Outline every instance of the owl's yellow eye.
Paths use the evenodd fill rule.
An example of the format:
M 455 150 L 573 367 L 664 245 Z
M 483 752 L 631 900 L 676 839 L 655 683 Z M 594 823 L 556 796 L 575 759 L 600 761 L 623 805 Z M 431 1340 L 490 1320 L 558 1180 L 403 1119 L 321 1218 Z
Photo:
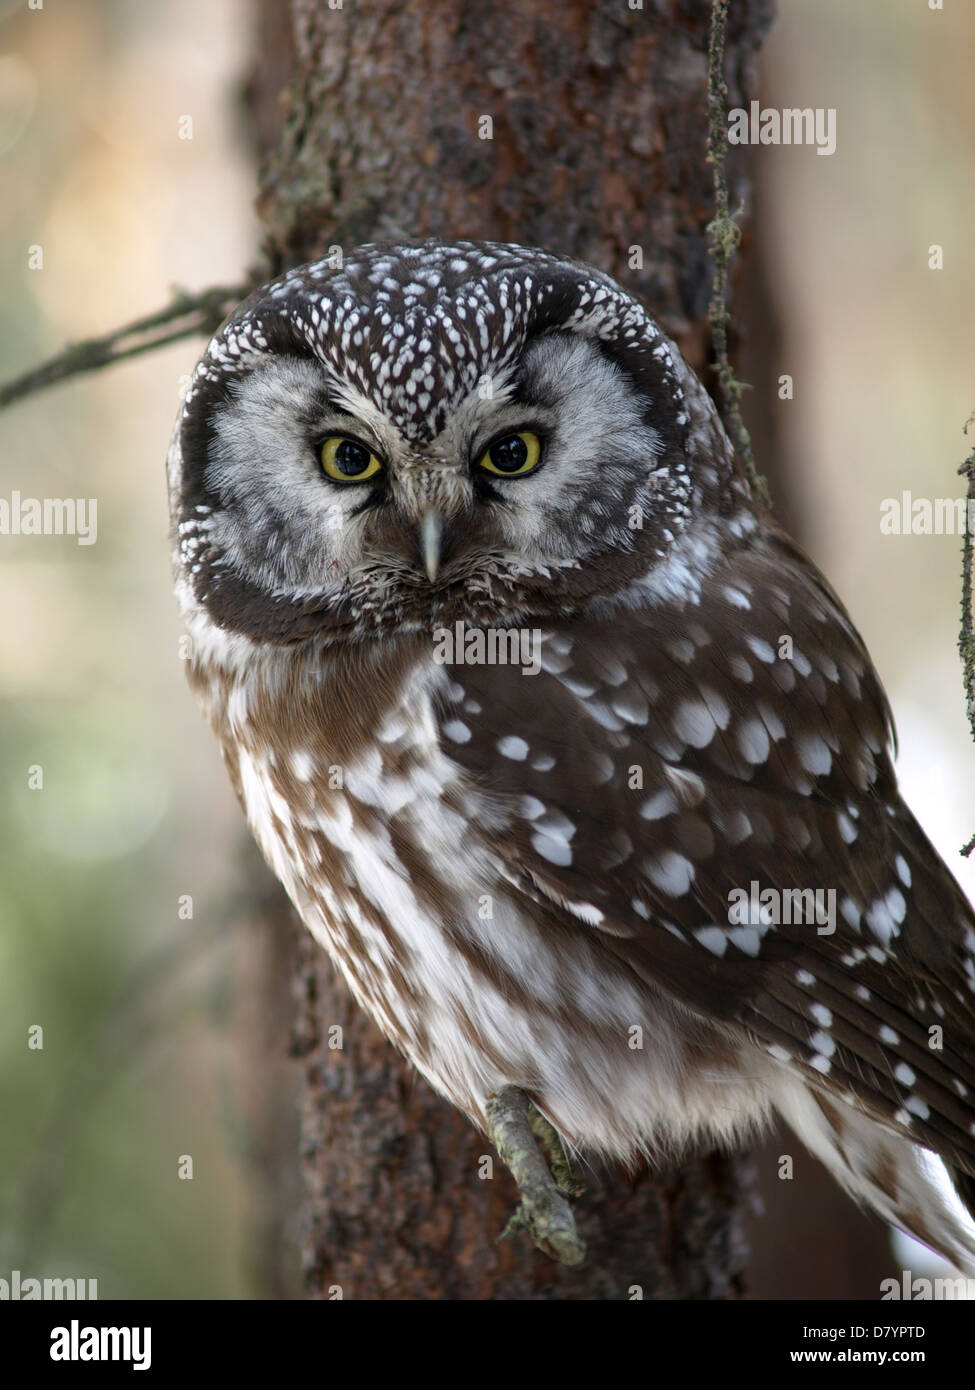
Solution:
M 531 472 L 538 466 L 541 456 L 541 442 L 538 436 L 528 430 L 500 438 L 489 447 L 478 461 L 478 467 L 492 474 L 510 477 L 521 476 Z
M 335 481 L 353 483 L 365 481 L 377 475 L 383 469 L 379 458 L 364 444 L 353 438 L 337 436 L 328 438 L 321 447 L 320 455 L 321 465 L 326 476 Z

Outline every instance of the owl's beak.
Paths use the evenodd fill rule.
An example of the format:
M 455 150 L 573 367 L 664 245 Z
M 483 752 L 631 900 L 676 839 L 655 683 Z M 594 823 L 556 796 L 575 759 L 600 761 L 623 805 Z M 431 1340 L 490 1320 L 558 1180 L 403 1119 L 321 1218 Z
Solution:
M 425 512 L 419 524 L 419 537 L 420 551 L 426 573 L 431 582 L 436 580 L 440 567 L 443 530 L 443 519 L 438 511 L 431 509 Z

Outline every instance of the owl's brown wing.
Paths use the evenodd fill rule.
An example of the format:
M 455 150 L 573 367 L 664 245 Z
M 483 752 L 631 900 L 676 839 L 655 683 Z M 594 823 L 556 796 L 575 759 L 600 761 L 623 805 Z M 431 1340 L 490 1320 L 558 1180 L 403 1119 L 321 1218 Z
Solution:
M 650 583 L 605 619 L 545 628 L 540 637 L 541 670 L 532 676 L 511 665 L 452 666 L 453 695 L 440 714 L 444 745 L 461 765 L 517 810 L 516 824 L 496 849 L 518 891 L 557 905 L 646 979 L 664 987 L 699 1013 L 742 1024 L 774 1057 L 792 1061 L 820 1086 L 848 1095 L 960 1167 L 975 1173 L 975 918 L 962 893 L 898 795 L 888 752 L 892 734 L 886 701 L 863 644 L 825 582 L 788 540 L 774 536 L 691 586 L 691 601 L 677 602 Z

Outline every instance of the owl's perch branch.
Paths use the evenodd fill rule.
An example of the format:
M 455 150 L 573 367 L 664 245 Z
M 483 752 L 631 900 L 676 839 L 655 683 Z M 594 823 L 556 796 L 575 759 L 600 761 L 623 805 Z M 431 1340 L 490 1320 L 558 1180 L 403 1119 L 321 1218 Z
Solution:
M 572 1178 L 564 1151 L 555 1131 L 534 1109 L 528 1097 L 516 1087 L 507 1086 L 487 1101 L 488 1135 L 516 1182 L 521 1199 L 519 1207 L 503 1234 L 507 1236 L 522 1227 L 527 1228 L 535 1245 L 546 1254 L 569 1266 L 581 1265 L 587 1249 L 577 1231 L 574 1216 L 565 1194 L 578 1195 L 581 1186 Z M 536 1134 L 548 1152 L 552 1166 L 550 1170 L 539 1150 Z
M 962 570 L 962 622 L 959 640 L 959 651 L 963 666 L 963 676 L 966 695 L 966 708 L 973 740 L 975 740 L 975 619 L 973 615 L 973 585 L 975 581 L 975 560 L 973 556 L 972 528 L 966 524 L 964 531 Z M 975 498 L 975 448 L 958 470 L 959 474 L 967 478 L 966 517 L 971 514 Z M 962 847 L 961 854 L 967 858 L 975 848 L 975 835 Z M 965 425 L 965 432 L 975 420 L 974 412 Z
M 176 291 L 170 306 L 103 336 L 69 345 L 54 357 L 0 387 L 0 409 L 28 396 L 74 376 L 105 367 L 191 336 L 213 334 L 232 309 L 255 285 L 213 287 L 195 294 Z
M 749 433 L 742 417 L 740 402 L 746 387 L 733 373 L 728 354 L 728 326 L 730 318 L 727 302 L 729 268 L 740 241 L 741 233 L 736 217 L 731 215 L 724 166 L 727 143 L 726 103 L 728 89 L 724 77 L 725 38 L 728 0 L 712 0 L 708 66 L 708 161 L 713 167 L 715 214 L 707 229 L 714 270 L 708 316 L 715 352 L 715 368 L 722 394 L 729 432 L 751 488 L 771 508 L 771 499 L 766 479 L 757 472 Z

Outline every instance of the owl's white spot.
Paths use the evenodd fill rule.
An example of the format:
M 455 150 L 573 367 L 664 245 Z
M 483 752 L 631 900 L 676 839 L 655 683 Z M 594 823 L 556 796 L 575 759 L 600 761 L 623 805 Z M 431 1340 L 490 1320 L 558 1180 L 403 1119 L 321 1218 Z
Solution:
M 916 1075 L 912 1069 L 904 1062 L 899 1062 L 893 1071 L 893 1076 L 900 1084 L 906 1087 L 912 1087 L 916 1081 Z
M 730 672 L 735 678 L 747 683 L 751 683 L 755 677 L 752 668 L 743 656 L 732 654 L 728 657 L 728 664 Z
M 836 816 L 837 824 L 841 838 L 847 844 L 852 844 L 858 838 L 858 832 L 856 827 L 848 815 L 841 811 L 837 811 Z
M 571 840 L 576 832 L 577 827 L 573 821 L 557 808 L 547 808 L 538 822 L 536 828 L 548 834 L 555 835 L 567 841 Z
M 502 756 L 515 761 L 523 761 L 529 756 L 529 746 L 525 740 L 516 736 L 505 736 L 498 740 L 496 745 Z
M 587 698 L 595 695 L 597 687 L 593 684 L 577 677 L 561 673 L 558 677 L 563 686 L 582 698 Z
M 541 754 L 532 759 L 530 765 L 534 771 L 547 772 L 552 770 L 556 765 L 556 760 L 552 755 L 546 754 Z
M 889 900 L 892 894 L 888 894 L 885 898 L 876 900 L 867 910 L 865 916 L 866 923 L 873 933 L 880 941 L 886 943 L 899 931 L 899 922 L 903 920 L 903 910 L 899 918 L 893 914 Z M 906 910 L 903 897 L 894 889 L 901 907 Z M 894 907 L 898 905 L 895 900 Z
M 646 904 L 634 897 L 631 901 L 631 907 L 636 914 L 645 920 L 649 920 L 650 916 L 650 911 Z
M 819 669 L 826 678 L 832 683 L 838 683 L 840 679 L 840 673 L 835 663 L 825 651 L 819 651 L 816 658 Z
M 786 734 L 785 726 L 778 714 L 765 702 L 760 702 L 757 708 L 757 713 L 764 723 L 769 735 L 775 742 L 784 738 Z
M 646 699 L 637 691 L 627 691 L 613 697 L 611 701 L 611 708 L 624 719 L 631 723 L 641 725 L 646 723 L 649 717 L 649 709 Z
M 649 878 L 660 891 L 675 897 L 682 896 L 689 888 L 695 877 L 694 867 L 690 860 L 674 851 L 667 850 L 647 860 L 644 867 Z
M 678 809 L 677 801 L 672 792 L 666 789 L 657 792 L 645 801 L 640 809 L 640 815 L 644 818 L 650 820 L 656 820 L 675 813 Z
M 712 954 L 723 957 L 726 952 L 728 941 L 728 932 L 715 925 L 709 925 L 693 930 L 692 934 L 697 942 Z
M 775 661 L 775 651 L 767 641 L 756 636 L 750 635 L 746 639 L 746 644 L 755 656 L 761 661 L 768 664 Z
M 666 643 L 664 649 L 674 660 L 683 665 L 688 665 L 694 660 L 696 653 L 695 645 L 686 638 L 678 638 Z
M 823 1031 L 817 1031 L 810 1036 L 808 1045 L 818 1053 L 826 1057 L 832 1057 L 836 1050 L 836 1042 L 831 1035 Z
M 930 1116 L 930 1111 L 929 1107 L 925 1101 L 919 1097 L 912 1096 L 904 1102 L 904 1108 L 922 1120 L 927 1120 Z
M 744 610 L 750 610 L 751 604 L 747 596 L 740 590 L 731 586 L 724 586 L 722 592 L 727 601 L 737 608 Z
M 833 1018 L 831 1011 L 825 1006 L 819 1003 L 815 1003 L 810 1006 L 809 1011 L 812 1018 L 824 1028 L 828 1028 L 832 1026 Z
M 800 763 L 805 770 L 815 776 L 827 776 L 832 768 L 832 755 L 825 741 L 818 734 L 807 734 L 798 736 L 796 743 Z
M 698 805 L 704 798 L 706 789 L 703 780 L 696 774 L 688 771 L 681 767 L 664 763 L 662 770 L 674 791 L 681 806 L 685 809 L 690 809 Z
M 742 811 L 732 811 L 724 818 L 723 823 L 724 834 L 730 846 L 734 847 L 741 843 L 753 833 L 753 828 L 748 818 Z
M 905 887 L 910 888 L 912 885 L 912 877 L 910 868 L 903 856 L 898 853 L 895 857 L 894 863 L 898 876 Z
M 861 914 L 860 910 L 852 899 L 848 895 L 841 900 L 840 907 L 841 914 L 845 922 L 854 930 L 859 930 L 861 922 Z
M 397 742 L 406 735 L 410 727 L 405 711 L 397 709 L 385 719 L 378 729 L 376 736 L 379 742 Z
M 444 735 L 454 743 L 468 743 L 472 736 L 472 731 L 466 724 L 457 719 L 446 721 L 442 726 Z
M 731 716 L 730 708 L 724 698 L 709 686 L 702 686 L 700 692 L 711 716 L 719 729 L 724 730 L 728 727 Z
M 806 656 L 797 649 L 793 648 L 792 663 L 794 668 L 804 677 L 809 676 L 812 670 L 811 664 Z
M 525 819 L 534 820 L 543 815 L 546 809 L 544 803 L 534 796 L 527 795 L 520 798 L 519 806 L 520 813 Z
M 728 940 L 741 952 L 756 959 L 760 953 L 761 943 L 761 934 L 756 926 L 749 925 L 747 926 L 739 926 L 729 929 L 727 933 Z
M 902 924 L 906 916 L 907 906 L 905 898 L 896 887 L 889 890 L 885 899 L 886 905 L 893 919 L 898 925 Z
M 767 760 L 770 749 L 770 743 L 767 731 L 763 723 L 754 718 L 745 720 L 739 727 L 737 733 L 737 742 L 743 757 L 751 764 L 760 764 Z
M 793 1054 L 779 1044 L 765 1044 L 765 1051 L 771 1056 L 777 1060 L 783 1062 L 792 1062 Z
M 292 771 L 297 780 L 301 782 L 308 782 L 313 775 L 315 768 L 315 759 L 311 754 L 305 751 L 294 751 L 290 756 L 290 763 Z
M 698 748 L 706 747 L 714 737 L 717 725 L 706 704 L 700 700 L 685 700 L 678 706 L 672 721 L 674 730 L 685 743 Z
M 588 714 L 601 726 L 612 732 L 620 732 L 624 727 L 624 722 L 602 700 L 591 699 L 586 702 L 585 708 Z
M 598 663 L 598 677 L 602 683 L 615 688 L 623 684 L 629 677 L 630 673 L 625 663 L 606 653 L 600 655 Z
M 897 1032 L 884 1023 L 878 1030 L 878 1037 L 880 1041 L 887 1044 L 897 1046 L 900 1041 L 900 1037 Z
M 796 982 L 805 987 L 809 987 L 815 985 L 816 981 L 814 976 L 807 970 L 801 968 L 796 970 L 795 977 Z
M 571 865 L 573 857 L 571 847 L 566 839 L 562 837 L 542 832 L 535 832 L 531 838 L 531 843 L 539 855 L 556 866 L 565 867 Z

